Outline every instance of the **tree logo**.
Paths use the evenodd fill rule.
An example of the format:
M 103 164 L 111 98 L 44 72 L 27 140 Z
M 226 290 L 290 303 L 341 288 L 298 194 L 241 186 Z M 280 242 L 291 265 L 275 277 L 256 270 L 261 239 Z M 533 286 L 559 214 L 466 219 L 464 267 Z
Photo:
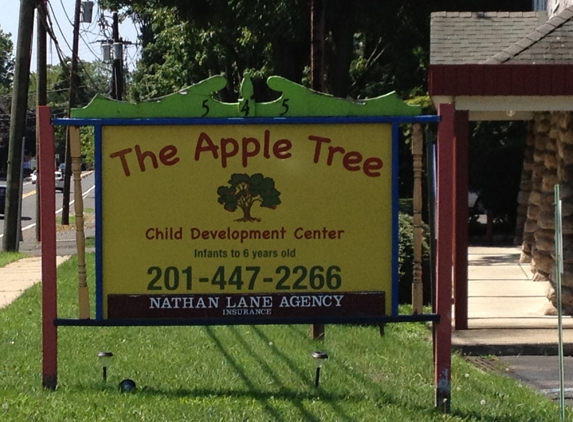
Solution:
M 219 186 L 216 193 L 219 195 L 218 202 L 223 205 L 225 210 L 233 213 L 238 207 L 243 211 L 243 217 L 234 221 L 248 222 L 261 221 L 261 219 L 251 215 L 251 209 L 255 202 L 260 202 L 260 206 L 272 209 L 274 210 L 281 202 L 279 197 L 281 193 L 275 188 L 275 183 L 273 179 L 269 177 L 265 177 L 259 173 L 254 174 L 250 176 L 246 174 L 240 174 L 234 173 L 228 183 L 231 186 Z

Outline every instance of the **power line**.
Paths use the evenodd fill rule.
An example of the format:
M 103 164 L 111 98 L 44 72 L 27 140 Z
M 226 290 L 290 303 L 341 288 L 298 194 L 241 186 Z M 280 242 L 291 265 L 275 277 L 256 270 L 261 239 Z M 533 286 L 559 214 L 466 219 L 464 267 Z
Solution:
M 74 25 L 73 21 L 71 20 L 66 11 L 66 9 L 64 5 L 62 0 L 60 0 L 60 3 L 65 16 L 71 26 L 73 27 Z
M 47 93 L 56 93 L 60 92 L 67 91 L 70 89 L 68 88 L 60 88 L 62 89 L 48 90 Z M 5 95 L 0 95 L 0 98 L 8 98 L 12 97 L 12 94 L 3 94 Z M 94 88 L 94 86 L 84 85 L 82 85 L 78 87 L 81 88 Z M 28 95 L 30 96 L 36 94 L 37 91 L 28 91 Z
M 60 64 L 64 69 L 67 68 L 67 64 L 65 61 L 63 53 L 60 47 L 57 39 L 53 29 L 53 23 L 51 22 L 51 18 L 49 14 L 46 14 L 47 18 L 48 32 L 53 40 L 60 60 Z M 80 61 L 79 64 L 82 68 L 85 74 L 88 78 L 92 84 L 92 88 L 97 91 L 101 90 L 96 82 L 95 82 L 82 61 Z M 62 31 L 56 18 L 54 18 L 66 43 L 69 48 L 69 44 Z M 50 4 L 50 6 L 53 15 L 53 9 Z M 94 56 L 98 56 L 94 54 Z
M 70 50 L 71 51 L 72 49 L 68 41 L 67 40 L 65 35 L 60 25 L 53 9 L 50 2 L 48 2 L 51 11 L 53 16 L 54 21 L 55 21 L 58 28 L 67 46 Z
M 51 19 L 51 15 L 48 13 L 46 13 L 46 18 L 47 20 L 46 25 L 46 29 L 48 33 L 50 36 L 51 40 L 53 40 L 60 63 L 63 66 L 65 63 L 64 56 L 53 28 L 53 24 Z M 53 10 L 50 4 L 50 8 L 53 12 Z M 65 40 L 66 42 L 67 44 L 67 40 Z

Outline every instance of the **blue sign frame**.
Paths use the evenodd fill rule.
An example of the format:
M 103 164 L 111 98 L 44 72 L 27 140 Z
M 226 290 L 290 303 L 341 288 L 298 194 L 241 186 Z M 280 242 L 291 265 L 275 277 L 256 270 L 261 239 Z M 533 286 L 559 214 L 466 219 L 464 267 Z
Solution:
M 237 321 L 224 318 L 217 318 L 168 320 L 142 319 L 116 320 L 103 318 L 102 264 L 103 260 L 102 207 L 102 130 L 104 126 L 152 126 L 219 125 L 235 125 L 326 124 L 330 125 L 343 124 L 383 123 L 392 125 L 392 282 L 391 315 L 376 317 L 339 317 L 283 318 L 268 321 L 255 318 L 241 318 L 240 324 L 357 323 L 373 323 L 427 321 L 439 321 L 439 316 L 435 314 L 409 315 L 398 315 L 398 306 L 399 279 L 398 270 L 398 203 L 398 190 L 399 146 L 400 124 L 419 123 L 435 123 L 439 121 L 439 116 L 367 116 L 365 117 L 301 117 L 245 118 L 147 118 L 143 119 L 125 118 L 76 118 L 54 119 L 52 124 L 64 126 L 93 126 L 95 131 L 96 225 L 96 319 L 92 320 L 57 319 L 55 323 L 59 325 L 100 325 L 104 326 L 161 325 L 224 325 L 237 324 Z

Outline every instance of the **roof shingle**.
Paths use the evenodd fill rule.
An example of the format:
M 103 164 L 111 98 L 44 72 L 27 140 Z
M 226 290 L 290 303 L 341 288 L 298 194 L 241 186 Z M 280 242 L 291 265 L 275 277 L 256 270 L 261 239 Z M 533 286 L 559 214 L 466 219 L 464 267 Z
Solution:
M 573 6 L 569 6 L 547 21 L 547 12 L 440 12 L 432 14 L 430 64 L 500 64 L 504 63 L 519 64 L 564 64 L 573 63 Z
M 431 49 L 430 64 L 449 64 L 482 63 L 511 45 L 518 42 L 547 21 L 547 12 L 436 12 L 431 14 Z
M 566 64 L 573 63 L 573 6 L 570 6 L 557 15 L 552 18 L 545 24 L 535 30 L 536 35 L 538 33 L 542 36 L 534 40 L 527 37 L 524 39 L 532 41 L 529 46 L 525 41 L 520 45 L 515 44 L 508 47 L 505 51 L 510 57 L 506 58 L 499 55 L 496 55 L 486 62 L 494 64 L 499 63 L 524 64 Z

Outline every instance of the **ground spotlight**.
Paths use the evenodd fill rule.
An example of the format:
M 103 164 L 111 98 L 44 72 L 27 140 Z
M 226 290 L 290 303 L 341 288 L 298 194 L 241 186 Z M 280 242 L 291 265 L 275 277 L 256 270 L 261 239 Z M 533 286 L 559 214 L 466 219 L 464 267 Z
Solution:
M 102 352 L 98 352 L 98 356 L 100 364 L 101 364 L 102 368 L 103 382 L 107 381 L 107 367 L 109 366 L 111 362 L 111 358 L 113 357 L 113 353 L 108 351 L 100 351 Z
M 126 393 L 133 392 L 136 390 L 136 385 L 134 381 L 130 379 L 125 379 L 120 382 L 119 387 L 120 392 Z
M 324 361 L 324 360 L 328 359 L 328 355 L 324 352 L 318 351 L 314 351 L 312 354 L 313 359 L 315 360 L 316 366 L 316 372 L 315 387 L 318 388 L 320 380 L 320 373 L 322 365 Z

